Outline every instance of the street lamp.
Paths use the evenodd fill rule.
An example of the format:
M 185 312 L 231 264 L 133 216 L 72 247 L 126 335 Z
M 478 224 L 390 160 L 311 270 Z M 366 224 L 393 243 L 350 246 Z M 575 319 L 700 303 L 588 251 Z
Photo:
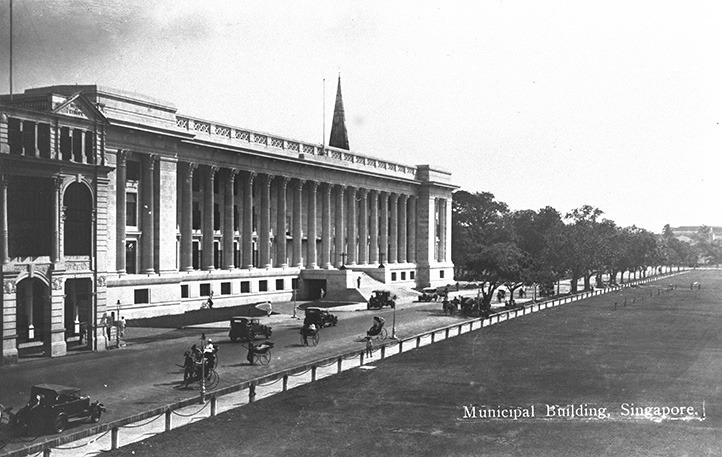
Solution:
M 392 320 L 392 332 L 391 339 L 398 340 L 398 338 L 396 335 L 396 329 L 395 325 L 396 319 L 396 310 L 395 305 L 393 309 Z
M 384 268 L 383 259 L 385 255 L 385 253 L 381 252 L 380 254 L 379 252 L 379 257 L 380 263 L 378 268 Z
M 205 358 L 204 360 L 205 353 L 204 353 L 206 345 L 206 337 L 203 331 L 201 338 L 202 345 L 201 348 L 201 392 L 200 399 L 201 403 L 205 403 Z
M 338 269 L 340 270 L 344 270 L 346 269 L 345 264 L 345 259 L 348 254 L 344 252 L 339 254 L 341 256 L 342 260 L 342 266 Z
M 120 315 L 121 301 L 117 299 L 116 308 L 116 317 L 115 321 L 116 333 L 116 342 L 117 348 L 120 348 Z

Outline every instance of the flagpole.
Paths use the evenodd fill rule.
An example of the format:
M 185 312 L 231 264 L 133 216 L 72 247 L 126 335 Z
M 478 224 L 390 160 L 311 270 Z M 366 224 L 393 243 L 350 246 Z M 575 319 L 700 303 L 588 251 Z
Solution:
M 10 100 L 14 99 L 13 98 L 13 0 L 9 0 L 9 24 L 10 38 L 9 43 L 10 47 L 9 52 L 9 92 Z
M 323 129 L 322 144 L 322 148 L 321 155 L 325 155 L 325 77 L 323 80 Z

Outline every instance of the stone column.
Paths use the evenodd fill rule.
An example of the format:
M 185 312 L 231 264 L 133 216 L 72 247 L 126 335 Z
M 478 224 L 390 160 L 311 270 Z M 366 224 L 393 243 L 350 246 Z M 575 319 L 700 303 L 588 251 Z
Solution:
M 399 211 L 398 218 L 398 259 L 399 263 L 407 263 L 407 204 L 408 196 L 404 194 L 400 194 L 398 204 Z
M 157 155 L 152 154 L 145 157 L 142 173 L 141 189 L 142 195 L 142 206 L 141 210 L 142 216 L 141 220 L 142 226 L 142 232 L 141 236 L 142 240 L 142 266 L 141 271 L 147 274 L 155 273 L 154 264 L 154 196 L 155 192 L 154 179 L 154 169 L 158 159 Z
M 380 263 L 388 263 L 389 259 L 389 227 L 388 223 L 389 213 L 388 209 L 389 199 L 389 193 L 381 191 L 380 194 L 380 222 L 379 231 L 380 235 L 379 258 Z
M 125 241 L 127 220 L 126 219 L 126 207 L 127 203 L 126 199 L 127 159 L 127 152 L 123 150 L 118 150 L 117 156 L 116 181 L 116 270 L 118 274 L 126 274 L 126 258 Z
M 322 268 L 329 269 L 333 268 L 333 265 L 331 261 L 331 244 L 333 240 L 331 234 L 331 194 L 333 186 L 327 182 L 323 187 L 322 194 L 322 243 L 321 264 Z
M 0 270 L 3 265 L 9 263 L 8 240 L 8 201 L 7 196 L 8 180 L 7 176 L 3 174 L 4 175 L 0 175 Z M 53 219 L 57 218 L 57 212 L 54 212 Z
M 235 177 L 238 171 L 234 169 L 228 169 L 225 177 L 224 196 L 223 229 L 223 269 L 231 270 L 235 268 L 234 257 L 234 206 L 235 204 L 234 197 Z
M 302 254 L 302 196 L 304 180 L 298 179 L 294 181 L 293 196 L 293 228 L 292 239 L 293 265 L 300 268 L 303 267 Z
M 45 334 L 43 342 L 43 346 L 46 356 L 54 357 L 66 355 L 67 347 L 65 340 L 65 327 L 63 317 L 64 317 L 65 281 L 63 277 L 54 276 L 52 279 L 52 289 L 49 296 L 45 298 L 44 309 L 44 328 Z
M 446 261 L 446 229 L 447 225 L 446 216 L 446 199 L 439 199 L 439 261 L 442 262 Z
M 317 206 L 316 197 L 318 182 L 310 180 L 309 185 L 308 219 L 307 242 L 307 253 L 308 251 L 307 267 L 313 269 L 317 268 L 317 250 L 316 246 L 317 232 L 317 224 L 316 220 L 317 214 Z
M 80 156 L 81 154 L 80 161 L 81 163 L 86 164 L 87 162 L 87 158 L 85 154 L 85 152 L 86 132 L 83 130 L 79 130 L 80 134 L 79 133 L 80 141 L 80 151 L 81 149 Z
M 417 210 L 417 196 L 409 196 L 408 213 L 408 223 L 407 227 L 408 231 L 407 256 L 408 263 L 416 263 L 416 232 Z
M 265 174 L 260 182 L 261 198 L 260 227 L 259 226 L 258 237 L 260 256 L 259 260 L 261 268 L 271 268 L 270 249 L 271 216 L 270 203 L 270 187 L 274 176 Z
M 369 190 L 370 216 L 370 243 L 369 241 L 370 255 L 369 264 L 377 264 L 379 260 L 379 220 L 378 197 L 378 191 L 374 190 Z
M 202 258 L 201 269 L 209 271 L 215 269 L 213 252 L 214 244 L 214 181 L 218 168 L 214 166 L 208 166 L 203 189 L 203 207 L 202 232 Z
M 256 174 L 252 172 L 244 172 L 244 178 L 243 205 L 243 222 L 242 250 L 243 268 L 248 269 L 253 269 L 253 184 Z
M 194 163 L 186 163 L 186 167 L 184 171 L 184 175 L 182 188 L 181 221 L 181 258 L 180 271 L 193 271 L 192 250 L 193 250 L 192 239 L 193 193 L 192 189 L 193 175 L 197 165 Z
M 50 259 L 53 264 L 61 260 L 60 238 L 61 228 L 61 220 L 63 216 L 63 212 L 61 202 L 61 192 L 64 179 L 61 177 L 54 177 L 53 181 L 54 187 L 54 191 L 52 209 L 52 215 L 53 221 L 51 243 Z
M 286 236 L 287 230 L 286 224 L 287 212 L 287 186 L 289 181 L 288 177 L 282 176 L 278 178 L 278 185 L 277 189 L 278 193 L 277 202 L 277 213 L 276 246 L 277 267 L 284 268 L 288 268 L 287 249 L 287 240 Z
M 336 257 L 333 261 L 339 269 L 344 264 L 344 260 L 342 254 L 346 255 L 345 248 L 345 229 L 344 204 L 345 186 L 339 184 L 336 188 L 335 225 L 335 250 Z
M 347 226 L 348 234 L 347 243 L 348 265 L 356 265 L 357 261 L 357 244 L 358 232 L 357 209 L 356 195 L 357 189 L 354 187 L 347 187 L 348 201 L 348 207 L 347 211 L 348 217 L 348 222 Z
M 362 265 L 368 265 L 368 251 L 369 253 L 368 244 L 368 189 L 359 189 L 360 199 L 359 226 L 359 248 L 358 263 Z
M 155 208 L 157 246 L 155 250 L 157 272 L 162 275 L 176 275 L 178 271 L 177 246 L 177 168 L 178 161 L 176 157 L 168 156 L 159 158 L 158 165 L 158 182 L 156 191 Z
M 452 236 L 451 238 L 452 223 L 451 198 L 446 198 L 448 199 L 444 199 L 444 232 L 444 262 L 450 262 L 451 260 L 450 256 L 451 250 L 451 246 Z
M 398 194 L 392 193 L 389 198 L 390 218 L 389 224 L 390 228 L 389 243 L 389 252 L 388 263 L 398 263 Z

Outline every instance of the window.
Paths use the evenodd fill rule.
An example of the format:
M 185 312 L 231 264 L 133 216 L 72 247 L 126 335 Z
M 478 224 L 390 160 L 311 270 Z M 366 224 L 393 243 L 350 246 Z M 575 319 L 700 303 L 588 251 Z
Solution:
M 221 295 L 230 295 L 231 293 L 231 283 L 229 282 L 224 282 L 222 283 L 221 284 Z
M 203 296 L 209 296 L 211 293 L 211 287 L 210 283 L 204 283 L 200 284 L 200 295 Z
M 285 286 L 284 281 L 284 279 L 277 279 L 276 282 L 276 290 L 284 290 Z
M 299 287 L 299 279 L 297 278 L 292 278 L 292 288 L 293 290 L 297 290 Z
M 264 292 L 268 291 L 268 281 L 266 280 L 260 280 L 259 283 L 259 290 L 260 292 Z
M 136 268 L 137 260 L 137 240 L 126 240 L 126 253 L 125 251 L 126 256 L 125 269 L 127 274 L 136 274 L 137 272 Z
M 401 272 L 401 280 L 404 281 L 406 280 L 406 272 Z
M 195 230 L 200 230 L 201 228 L 201 214 L 200 203 L 197 201 L 193 201 L 192 218 L 192 228 Z
M 137 193 L 126 193 L 126 226 L 137 227 Z
M 199 270 L 200 268 L 200 260 L 201 256 L 200 243 L 199 241 L 193 241 L 192 254 L 192 265 L 194 269 Z
M 415 272 L 411 271 L 410 274 L 410 280 L 414 280 L 415 278 Z
M 396 272 L 392 272 L 391 275 L 391 281 L 396 281 L 397 277 L 397 273 Z
M 445 274 L 445 272 L 446 271 L 442 270 L 440 272 L 440 278 L 443 279 Z
M 215 231 L 219 231 L 221 229 L 220 226 L 221 222 L 220 207 L 218 203 L 214 203 L 214 211 L 213 216 L 214 220 L 213 224 L 214 228 Z
M 241 281 L 241 293 L 250 293 L 250 281 Z
M 149 289 L 135 289 L 134 292 L 134 304 L 144 304 L 149 303 Z
M 181 298 L 189 298 L 189 286 L 187 285 L 181 285 Z
M 130 161 L 130 160 L 126 162 L 126 181 L 134 181 L 136 182 L 140 180 L 140 162 L 136 161 Z

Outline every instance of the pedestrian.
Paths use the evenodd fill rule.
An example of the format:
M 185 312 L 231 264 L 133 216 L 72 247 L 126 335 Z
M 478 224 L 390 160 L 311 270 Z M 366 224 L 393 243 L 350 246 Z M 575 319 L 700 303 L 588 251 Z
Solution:
M 366 356 L 370 358 L 373 358 L 373 350 L 374 350 L 372 337 L 368 336 L 366 336 Z
M 126 321 L 123 315 L 120 319 L 119 322 L 118 329 L 120 333 L 120 336 L 124 336 L 125 332 L 126 325 Z
M 213 293 L 213 291 L 211 291 L 206 302 L 205 303 L 203 307 L 204 308 L 212 309 L 214 304 L 212 299 Z
M 253 356 L 254 350 L 253 342 L 251 341 L 249 341 L 248 345 L 248 349 L 247 358 L 248 362 L 252 365 L 254 364 L 254 360 Z
M 320 298 L 323 299 L 325 295 L 325 291 L 322 287 L 320 290 Z
M 87 340 L 87 323 L 84 321 L 80 323 L 80 326 L 79 345 L 83 345 Z
M 361 278 L 360 274 L 357 278 L 357 288 L 360 288 L 361 286 Z

